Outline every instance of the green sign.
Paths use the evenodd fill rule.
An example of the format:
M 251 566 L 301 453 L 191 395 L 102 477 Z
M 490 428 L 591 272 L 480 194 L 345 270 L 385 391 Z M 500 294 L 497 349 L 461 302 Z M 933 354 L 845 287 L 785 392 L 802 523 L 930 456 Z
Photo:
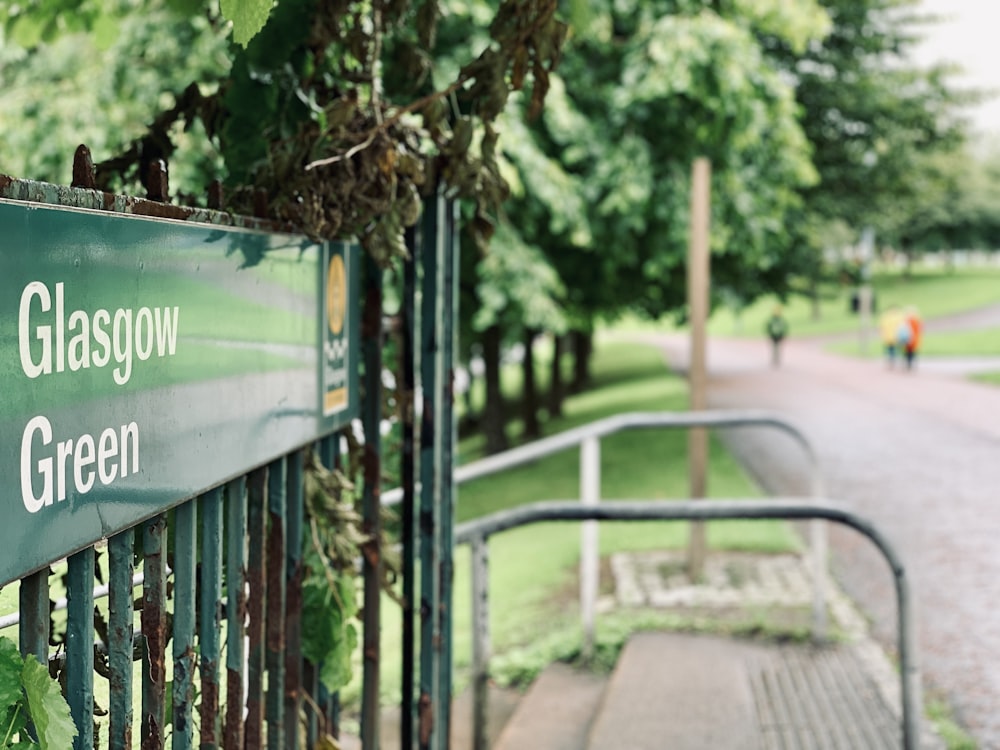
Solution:
M 0 500 L 0 584 L 13 580 L 347 424 L 358 412 L 358 306 L 356 245 L 316 244 L 302 237 L 0 200 L 0 367 L 4 386 L 0 406 L 0 474 L 8 488 Z

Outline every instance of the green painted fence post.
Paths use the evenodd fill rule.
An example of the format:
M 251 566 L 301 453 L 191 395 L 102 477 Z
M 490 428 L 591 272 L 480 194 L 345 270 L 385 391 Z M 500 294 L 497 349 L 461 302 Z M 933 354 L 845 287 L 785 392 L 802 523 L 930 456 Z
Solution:
M 247 505 L 246 477 L 241 477 L 228 483 L 226 487 L 226 559 L 227 633 L 226 652 L 227 674 L 226 687 L 227 693 L 224 729 L 224 750 L 244 750 L 243 712 L 245 700 L 243 685 L 245 650 L 244 646 L 247 612 L 246 585 Z
M 110 702 L 109 709 L 109 747 L 113 750 L 132 750 L 133 710 L 133 678 L 134 598 L 133 590 L 135 530 L 129 529 L 111 538 L 108 543 L 109 563 L 109 641 L 108 645 L 110 674 L 109 679 Z
M 269 750 L 283 750 L 285 725 L 284 708 L 285 670 L 286 560 L 285 520 L 287 505 L 287 463 L 284 457 L 271 463 L 268 472 L 268 491 L 267 559 L 266 646 L 267 692 L 266 702 L 267 746 Z
M 159 750 L 164 744 L 166 672 L 165 654 L 166 648 L 166 579 L 167 523 L 166 516 L 161 514 L 143 524 L 143 606 L 141 618 L 142 640 L 143 646 L 141 744 L 142 750 Z
M 440 747 L 448 748 L 451 717 L 453 631 L 452 595 L 454 571 L 454 528 L 455 505 L 454 458 L 456 439 L 453 386 L 455 352 L 457 348 L 459 261 L 459 203 L 450 200 L 445 203 L 445 223 L 442 229 L 443 238 L 440 292 L 442 298 L 437 326 L 441 336 L 439 374 L 439 428 L 441 441 L 440 498 L 440 614 L 441 622 L 440 713 L 442 730 L 439 734 Z
M 94 659 L 94 594 L 95 549 L 90 547 L 71 556 L 68 561 L 66 663 L 67 694 L 71 715 L 78 732 L 74 745 L 74 750 L 91 750 L 94 740 L 94 695 L 93 691 Z
M 440 229 L 443 223 L 443 203 L 439 195 L 425 202 L 420 225 L 420 258 L 422 268 L 420 326 L 420 386 L 422 398 L 422 412 L 420 422 L 420 497 L 419 540 L 421 585 L 420 590 L 420 683 L 418 737 L 421 750 L 438 749 L 440 682 L 440 663 L 436 653 L 441 644 L 437 611 L 440 603 L 438 568 L 440 556 L 439 502 L 440 482 L 440 429 L 438 407 L 438 350 L 440 339 L 436 324 L 440 317 L 440 301 L 439 274 L 441 242 Z
M 264 703 L 266 636 L 265 630 L 266 612 L 266 531 L 267 520 L 266 505 L 266 492 L 267 472 L 266 468 L 258 468 L 248 475 L 247 520 L 248 546 L 247 580 L 249 588 L 247 637 L 248 641 L 246 714 L 244 729 L 246 747 L 258 750 L 264 747 Z
M 302 560 L 303 546 L 304 491 L 303 478 L 304 452 L 300 450 L 288 456 L 287 471 L 286 577 L 287 581 L 285 627 L 285 683 L 284 687 L 285 715 L 285 738 L 287 750 L 299 750 L 299 714 L 302 704 L 301 695 L 304 688 L 301 631 L 303 564 Z
M 196 607 L 196 592 L 195 569 L 197 553 L 197 514 L 198 500 L 192 500 L 178 506 L 174 512 L 174 544 L 173 565 L 174 583 L 173 598 L 174 602 L 172 644 L 173 665 L 171 742 L 173 750 L 190 750 L 193 744 L 193 728 L 195 650 L 194 646 Z
M 416 362 L 414 342 L 417 337 L 416 302 L 416 280 L 417 260 L 420 250 L 416 229 L 412 227 L 406 231 L 406 242 L 409 253 L 403 262 L 403 286 L 400 329 L 401 333 L 402 405 L 402 435 L 401 480 L 403 492 L 401 523 L 402 549 L 402 647 L 400 747 L 409 750 L 413 748 L 415 705 L 414 699 L 415 673 L 415 605 L 416 583 L 414 506 L 415 502 L 415 370 Z
M 365 254 L 365 297 L 362 324 L 362 348 L 364 364 L 364 399 L 362 405 L 362 417 L 365 439 L 363 463 L 364 476 L 362 506 L 363 531 L 368 540 L 362 548 L 364 589 L 363 596 L 363 669 L 361 735 L 364 748 L 379 748 L 380 690 L 381 589 L 382 575 L 380 480 L 381 466 L 382 333 L 383 271 L 370 255 Z
M 200 630 L 199 634 L 201 702 L 200 750 L 216 750 L 221 744 L 220 697 L 220 666 L 222 611 L 221 605 L 223 517 L 224 501 L 222 488 L 217 488 L 205 494 L 202 500 L 200 590 Z
M 46 664 L 48 657 L 49 613 L 49 591 L 48 568 L 21 579 L 19 590 L 19 642 L 22 655 L 34 654 L 42 664 Z

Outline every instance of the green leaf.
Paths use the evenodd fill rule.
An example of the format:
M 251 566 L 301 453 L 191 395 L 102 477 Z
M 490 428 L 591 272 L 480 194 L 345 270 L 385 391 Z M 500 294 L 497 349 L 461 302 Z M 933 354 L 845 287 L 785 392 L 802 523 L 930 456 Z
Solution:
M 5 714 L 7 710 L 17 703 L 22 698 L 21 673 L 23 666 L 23 662 L 16 645 L 8 638 L 0 636 L 0 715 Z
M 9 30 L 10 38 L 14 43 L 25 49 L 32 49 L 41 42 L 46 26 L 46 21 L 44 17 L 38 18 L 29 13 L 21 13 L 14 20 Z
M 233 23 L 233 38 L 236 43 L 246 48 L 251 39 L 261 31 L 266 23 L 271 11 L 273 4 L 272 0 L 221 0 L 220 7 L 223 15 Z
M 121 25 L 119 19 L 107 14 L 102 14 L 97 17 L 92 26 L 92 31 L 97 49 L 103 52 L 108 51 L 118 38 L 121 31 Z
M 36 728 L 41 750 L 64 750 L 71 747 L 78 732 L 70 715 L 70 709 L 59 689 L 58 683 L 50 678 L 47 668 L 40 663 L 34 655 L 29 655 L 25 660 L 21 676 L 28 702 L 32 720 Z

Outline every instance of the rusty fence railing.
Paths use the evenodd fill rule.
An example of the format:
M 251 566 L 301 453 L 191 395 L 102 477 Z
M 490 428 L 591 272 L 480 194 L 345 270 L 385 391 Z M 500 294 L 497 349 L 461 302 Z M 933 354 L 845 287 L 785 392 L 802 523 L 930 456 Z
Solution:
M 0 225 L 14 227 L 12 274 L 0 281 L 14 290 L 0 320 L 21 331 L 21 343 L 0 340 L 1 352 L 25 368 L 0 416 L 0 454 L 16 459 L 4 472 L 21 478 L 22 491 L 1 501 L 0 584 L 18 584 L 18 614 L 0 619 L 0 635 L 16 626 L 21 651 L 64 670 L 65 692 L 79 733 L 73 750 L 107 747 L 113 750 L 310 748 L 341 722 L 339 700 L 320 683 L 321 668 L 303 656 L 303 542 L 308 536 L 303 480 L 308 451 L 328 469 L 339 465 L 357 419 L 368 437 L 362 457 L 363 590 L 359 727 L 363 748 L 379 748 L 380 593 L 385 578 L 380 544 L 380 481 L 386 466 L 378 437 L 388 415 L 382 414 L 383 343 L 398 333 L 403 348 L 402 469 L 406 491 L 402 522 L 404 561 L 402 744 L 437 750 L 447 746 L 451 684 L 450 619 L 453 418 L 449 378 L 454 350 L 458 243 L 456 206 L 440 194 L 428 200 L 419 226 L 409 234 L 398 326 L 385 330 L 381 268 L 362 258 L 364 285 L 356 299 L 336 253 L 262 221 L 82 189 L 0 177 Z M 118 391 L 109 384 L 112 355 L 80 365 L 80 348 L 50 353 L 72 335 L 16 318 L 63 312 L 63 294 L 106 315 L 101 274 L 127 274 L 128 282 L 109 285 L 115 295 L 137 294 L 136 289 L 182 289 L 177 342 L 208 369 L 215 363 L 207 352 L 254 350 L 265 368 L 220 373 L 228 388 L 220 396 L 213 383 L 134 382 Z M 99 436 L 77 460 L 70 442 L 45 430 L 90 417 L 92 407 L 110 412 L 141 409 L 132 432 L 135 465 L 116 475 L 112 437 Z M 295 319 L 292 341 L 220 341 L 224 305 L 236 295 L 249 316 L 266 292 L 278 298 L 269 311 L 280 322 Z M 122 321 L 136 313 L 134 372 L 142 370 L 154 345 L 153 313 L 128 296 L 120 305 Z M 316 277 L 254 278 L 252 268 L 271 252 L 284 258 L 289 268 L 306 256 Z M 51 643 L 50 623 L 65 583 L 65 642 Z M 138 231 L 139 256 L 118 256 L 118 244 Z M 324 377 L 334 357 L 356 385 Z M 223 427 L 211 423 L 213 411 L 223 401 L 229 410 Z M 114 383 L 128 381 L 122 354 Z M 63 452 L 36 460 L 34 449 Z M 146 221 L 157 222 L 155 233 L 143 236 Z M 250 375 L 266 385 L 248 391 Z M 190 419 L 186 430 L 168 430 Z

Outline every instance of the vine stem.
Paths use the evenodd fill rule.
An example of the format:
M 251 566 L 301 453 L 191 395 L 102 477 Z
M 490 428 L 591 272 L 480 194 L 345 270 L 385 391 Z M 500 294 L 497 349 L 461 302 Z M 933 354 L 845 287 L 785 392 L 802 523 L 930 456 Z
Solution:
M 343 153 L 311 162 L 305 166 L 305 171 L 311 171 L 316 168 L 326 166 L 349 159 L 372 144 L 379 133 L 386 130 L 400 121 L 405 115 L 419 110 L 436 99 L 450 96 L 467 83 L 471 76 L 463 76 L 441 91 L 431 93 L 403 107 L 396 109 L 392 116 L 372 128 L 365 140 Z
M 16 723 L 17 718 L 22 708 L 22 704 L 19 700 L 15 705 L 15 710 L 11 718 L 11 720 L 6 732 L 3 743 L 3 747 L 5 748 L 9 747 L 11 738 L 13 734 L 13 729 Z

